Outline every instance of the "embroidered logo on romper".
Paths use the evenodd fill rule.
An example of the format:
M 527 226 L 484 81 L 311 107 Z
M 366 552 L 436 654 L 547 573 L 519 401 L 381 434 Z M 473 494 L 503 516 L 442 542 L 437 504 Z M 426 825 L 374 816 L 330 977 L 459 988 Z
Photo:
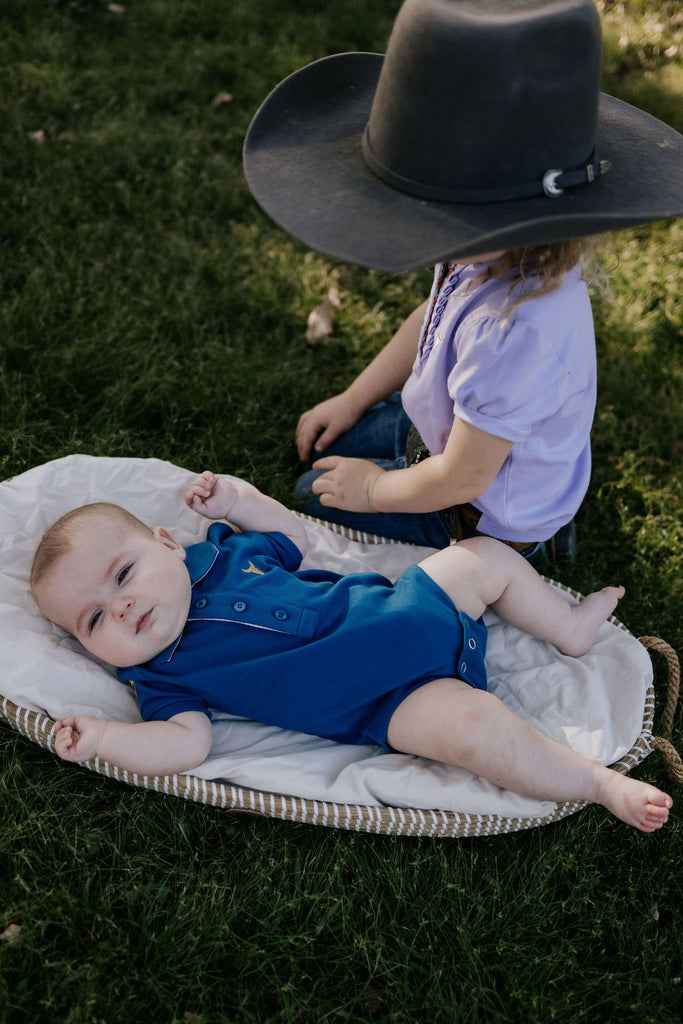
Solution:
M 253 562 L 249 561 L 247 568 L 242 568 L 242 573 L 252 573 L 260 575 L 264 575 L 263 571 L 254 566 Z

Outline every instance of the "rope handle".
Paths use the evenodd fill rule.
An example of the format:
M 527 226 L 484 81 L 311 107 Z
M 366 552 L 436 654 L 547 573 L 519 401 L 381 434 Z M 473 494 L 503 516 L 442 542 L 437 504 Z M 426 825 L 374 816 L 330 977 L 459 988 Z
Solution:
M 680 664 L 677 654 L 670 645 L 658 637 L 645 636 L 639 638 L 640 643 L 647 648 L 659 651 L 666 660 L 668 672 L 668 683 L 665 704 L 662 714 L 661 736 L 653 736 L 653 746 L 662 753 L 670 780 L 676 785 L 683 785 L 683 760 L 671 741 L 674 716 L 679 697 L 680 681 Z

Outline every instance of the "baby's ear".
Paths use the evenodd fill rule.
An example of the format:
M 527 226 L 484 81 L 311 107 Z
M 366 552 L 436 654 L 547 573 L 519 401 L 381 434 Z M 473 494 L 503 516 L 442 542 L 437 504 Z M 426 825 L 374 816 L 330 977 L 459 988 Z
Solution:
M 165 527 L 157 526 L 153 530 L 154 538 L 165 546 L 177 553 L 183 559 L 185 559 L 185 549 L 173 536 Z

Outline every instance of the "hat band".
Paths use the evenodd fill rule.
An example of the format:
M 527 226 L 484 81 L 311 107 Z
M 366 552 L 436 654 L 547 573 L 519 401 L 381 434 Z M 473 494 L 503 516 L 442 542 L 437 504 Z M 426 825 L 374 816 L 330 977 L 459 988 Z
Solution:
M 485 203 L 526 198 L 543 195 L 553 198 L 559 197 L 568 188 L 591 182 L 611 168 L 610 161 L 596 159 L 595 150 L 591 153 L 588 163 L 572 170 L 548 169 L 541 179 L 525 184 L 487 189 L 457 189 L 432 185 L 414 181 L 394 172 L 381 161 L 373 149 L 369 137 L 369 130 L 367 126 L 362 139 L 363 155 L 370 169 L 387 184 L 401 191 L 422 199 L 459 203 Z

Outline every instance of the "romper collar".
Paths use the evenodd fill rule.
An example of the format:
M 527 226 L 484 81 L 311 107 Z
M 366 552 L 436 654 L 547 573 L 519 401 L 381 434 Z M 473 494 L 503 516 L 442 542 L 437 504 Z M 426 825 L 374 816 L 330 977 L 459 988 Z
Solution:
M 185 550 L 186 553 L 185 562 L 190 578 L 193 587 L 204 578 L 208 573 L 213 565 L 218 554 L 218 548 L 211 540 L 207 540 L 188 546 Z

